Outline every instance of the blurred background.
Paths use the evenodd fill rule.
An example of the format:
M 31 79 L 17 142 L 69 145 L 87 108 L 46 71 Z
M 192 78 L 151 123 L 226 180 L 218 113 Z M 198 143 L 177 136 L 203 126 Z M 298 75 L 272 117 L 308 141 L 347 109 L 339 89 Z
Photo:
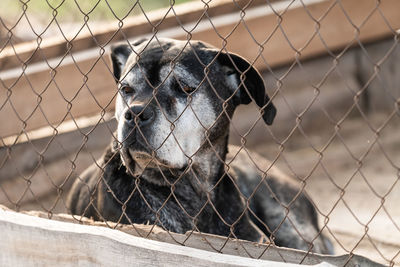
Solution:
M 400 137 L 400 50 L 399 43 L 400 15 L 400 2 L 396 0 L 287 0 L 139 1 L 123 1 L 33 0 L 29 1 L 1 0 L 0 8 L 0 204 L 16 210 L 41 210 L 50 214 L 66 212 L 64 201 L 70 185 L 80 173 L 99 158 L 112 138 L 116 125 L 113 115 L 114 102 L 117 91 L 110 68 L 109 45 L 117 41 L 142 38 L 170 37 L 190 41 L 199 39 L 241 55 L 247 59 L 262 73 L 268 94 L 279 111 L 273 126 L 265 126 L 262 121 L 256 105 L 241 106 L 236 112 L 231 127 L 230 143 L 243 146 L 264 156 L 304 186 L 304 190 L 310 195 L 319 214 L 320 224 L 333 242 L 337 254 L 356 253 L 387 265 L 400 265 Z

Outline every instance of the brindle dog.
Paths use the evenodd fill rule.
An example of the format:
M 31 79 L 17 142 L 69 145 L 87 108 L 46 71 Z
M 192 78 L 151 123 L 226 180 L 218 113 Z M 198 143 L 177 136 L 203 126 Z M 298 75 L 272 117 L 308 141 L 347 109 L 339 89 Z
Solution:
M 197 41 L 186 42 L 167 39 L 143 40 L 130 44 L 126 43 L 113 46 L 111 55 L 114 73 L 119 89 L 116 104 L 115 117 L 118 122 L 116 137 L 101 159 L 100 166 L 94 164 L 75 181 L 68 199 L 70 212 L 100 220 L 120 221 L 124 223 L 155 224 L 173 232 L 184 233 L 193 229 L 203 232 L 260 242 L 267 238 L 277 245 L 322 253 L 331 253 L 330 241 L 320 233 L 316 212 L 308 197 L 293 180 L 272 167 L 265 178 L 245 152 L 236 154 L 237 148 L 229 147 L 236 152 L 228 154 L 228 139 L 230 120 L 237 105 L 255 102 L 259 107 L 265 124 L 271 125 L 276 114 L 276 109 L 265 92 L 263 80 L 258 72 L 243 57 L 221 51 L 203 42 Z M 267 167 L 271 164 L 261 158 L 255 160 Z M 290 203 L 288 213 L 285 206 Z

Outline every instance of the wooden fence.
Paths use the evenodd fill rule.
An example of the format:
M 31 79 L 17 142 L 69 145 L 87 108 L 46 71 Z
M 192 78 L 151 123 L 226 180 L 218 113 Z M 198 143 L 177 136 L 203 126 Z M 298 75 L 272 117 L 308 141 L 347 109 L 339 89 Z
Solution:
M 48 266 L 56 265 L 69 266 L 81 265 L 86 266 L 211 266 L 274 266 L 278 267 L 313 266 L 319 267 L 340 266 L 382 266 L 357 255 L 327 256 L 271 246 L 240 240 L 231 239 L 227 242 L 226 238 L 208 234 L 192 233 L 185 235 L 173 233 L 168 233 L 159 228 L 148 225 L 117 225 L 110 223 L 94 222 L 86 218 L 80 218 L 81 225 L 71 215 L 54 215 L 51 220 L 45 219 L 49 215 L 39 212 L 31 212 L 27 214 L 17 213 L 0 206 L 0 226 L 2 230 L 2 242 L 0 242 L 0 266 L 26 266 L 37 264 Z M 252 259 L 248 255 L 262 255 L 259 259 Z M 180 242 L 185 245 L 175 245 Z M 216 254 L 218 248 L 222 249 Z M 187 235 L 192 235 L 189 240 Z M 281 263 L 283 258 L 286 263 Z

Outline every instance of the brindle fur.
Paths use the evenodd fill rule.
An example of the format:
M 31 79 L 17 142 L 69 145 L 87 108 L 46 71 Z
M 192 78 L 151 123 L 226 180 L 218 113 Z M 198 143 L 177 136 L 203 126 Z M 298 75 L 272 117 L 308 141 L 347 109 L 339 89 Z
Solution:
M 184 233 L 193 229 L 204 232 L 260 242 L 269 239 L 277 245 L 322 253 L 331 253 L 330 241 L 320 233 L 316 212 L 308 197 L 294 181 L 271 166 L 265 178 L 245 152 L 237 153 L 238 148 L 229 146 L 232 153 L 228 154 L 228 137 L 230 120 L 237 105 L 255 102 L 260 108 L 263 119 L 267 124 L 271 124 L 277 111 L 266 94 L 261 76 L 247 61 L 237 55 L 221 52 L 209 45 L 199 41 L 184 42 L 167 39 L 152 40 L 142 40 L 132 44 L 118 44 L 112 48 L 113 71 L 120 88 L 126 86 L 134 89 L 126 94 L 121 91 L 118 95 L 116 106 L 116 118 L 118 122 L 117 137 L 107 149 L 98 165 L 94 164 L 75 181 L 67 201 L 71 213 L 91 217 L 97 220 L 107 220 L 128 223 L 155 224 L 173 232 Z M 268 168 L 270 163 L 254 154 L 255 161 Z M 185 86 L 194 90 L 189 94 L 183 90 Z M 246 206 L 247 200 L 256 191 Z M 225 162 L 231 162 L 228 168 Z

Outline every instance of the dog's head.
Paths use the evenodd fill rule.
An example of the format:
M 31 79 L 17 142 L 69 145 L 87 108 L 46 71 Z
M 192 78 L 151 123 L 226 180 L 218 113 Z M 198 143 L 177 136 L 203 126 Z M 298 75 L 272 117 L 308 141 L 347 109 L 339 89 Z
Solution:
M 119 89 L 117 97 L 115 115 L 118 122 L 117 138 L 121 148 L 122 159 L 127 169 L 136 174 L 146 168 L 157 168 L 182 169 L 197 156 L 201 153 L 202 148 L 219 143 L 218 140 L 225 140 L 229 131 L 229 120 L 238 104 L 249 104 L 252 100 L 259 106 L 264 120 L 267 124 L 272 124 L 276 110 L 265 92 L 263 81 L 259 73 L 244 59 L 238 55 L 225 53 L 203 42 L 190 42 L 167 39 L 152 40 L 143 40 L 130 44 L 126 43 L 113 45 L 111 55 L 114 75 Z

